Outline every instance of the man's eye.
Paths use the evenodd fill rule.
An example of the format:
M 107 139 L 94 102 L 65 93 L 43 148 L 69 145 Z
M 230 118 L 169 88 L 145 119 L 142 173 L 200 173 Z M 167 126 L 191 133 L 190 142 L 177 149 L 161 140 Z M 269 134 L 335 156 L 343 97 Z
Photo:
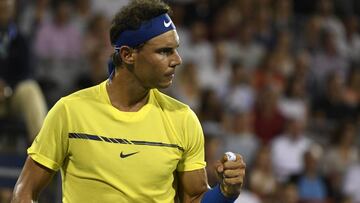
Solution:
M 159 53 L 163 55 L 169 55 L 174 51 L 171 49 L 162 49 L 158 51 L 160 52 Z

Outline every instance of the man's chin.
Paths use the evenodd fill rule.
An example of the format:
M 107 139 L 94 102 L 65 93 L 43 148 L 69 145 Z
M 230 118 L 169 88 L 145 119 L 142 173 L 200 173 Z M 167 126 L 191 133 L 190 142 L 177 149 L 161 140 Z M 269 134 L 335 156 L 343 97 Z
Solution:
M 171 86 L 172 82 L 171 80 L 170 82 L 159 84 L 157 88 L 160 89 L 165 89 Z

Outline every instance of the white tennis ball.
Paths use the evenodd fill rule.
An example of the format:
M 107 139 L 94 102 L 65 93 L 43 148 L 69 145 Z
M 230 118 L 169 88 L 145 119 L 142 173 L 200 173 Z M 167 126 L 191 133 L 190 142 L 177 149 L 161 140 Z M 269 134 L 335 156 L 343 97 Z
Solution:
M 225 154 L 227 158 L 228 161 L 235 161 L 236 159 L 236 155 L 232 152 L 226 152 Z

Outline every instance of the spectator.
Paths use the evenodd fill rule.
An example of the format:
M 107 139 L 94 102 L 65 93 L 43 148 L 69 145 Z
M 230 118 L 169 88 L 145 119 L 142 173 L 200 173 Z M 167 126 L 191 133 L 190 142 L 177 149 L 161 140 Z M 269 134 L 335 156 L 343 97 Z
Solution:
M 272 15 L 273 17 L 273 13 L 269 5 L 265 6 L 263 6 L 259 8 L 256 12 L 255 17 L 253 21 L 255 26 L 255 36 L 256 40 L 260 42 L 262 45 L 268 49 L 273 45 L 275 39 L 274 28 L 272 25 L 273 20 Z
M 258 149 L 254 164 L 251 171 L 249 178 L 249 186 L 252 191 L 265 203 L 271 202 L 274 198 L 276 193 L 277 187 L 278 186 L 275 175 L 272 168 L 273 168 L 270 154 L 270 149 L 269 145 L 265 145 Z
M 91 0 L 92 5 L 94 13 L 101 13 L 106 15 L 109 20 L 113 17 L 118 10 L 120 8 L 128 4 L 129 0 L 113 1 L 115 0 Z
M 348 169 L 346 173 L 344 181 L 343 188 L 344 193 L 350 197 L 351 197 L 352 201 L 352 203 L 355 203 L 360 202 L 360 164 L 358 161 L 358 163 L 348 168 Z
M 207 79 L 207 75 L 214 69 L 214 50 L 213 45 L 208 39 L 208 29 L 205 22 L 198 20 L 193 22 L 190 28 L 189 46 L 181 46 L 179 49 L 179 53 L 183 55 L 183 59 L 184 63 L 194 63 L 198 69 L 198 77 L 199 83 L 201 88 L 212 88 Z
M 222 104 L 223 105 L 221 101 L 214 91 L 210 89 L 206 89 L 201 92 L 201 94 L 199 116 L 202 121 L 211 121 L 219 123 L 223 120 L 224 113 Z
M 280 188 L 279 186 L 278 196 L 279 196 L 277 200 L 280 203 L 298 203 L 300 202 L 299 198 L 298 189 L 296 185 L 297 184 L 291 183 L 284 183 Z
M 214 66 L 211 67 L 213 68 L 203 73 L 207 74 L 202 77 L 206 78 L 208 87 L 216 91 L 217 95 L 222 96 L 224 96 L 224 93 L 226 90 L 227 83 L 230 77 L 231 71 L 229 60 L 227 56 L 226 51 L 225 43 L 224 43 L 220 41 L 215 43 L 214 44 Z
M 255 118 L 254 125 L 255 133 L 264 144 L 268 144 L 278 135 L 282 132 L 285 124 L 285 119 L 279 109 L 279 96 L 280 92 L 274 88 L 268 87 L 262 90 L 259 94 L 257 98 L 257 102 L 255 106 L 254 115 L 255 113 Z
M 195 64 L 191 63 L 185 63 L 187 64 L 183 64 L 181 70 L 179 70 L 179 75 L 176 83 L 176 86 L 173 92 L 174 97 L 187 104 L 196 112 L 199 112 L 200 104 L 200 94 L 201 94 L 198 80 L 197 79 L 197 74 L 198 76 L 197 70 L 198 70 Z
M 77 90 L 87 88 L 95 85 L 100 83 L 105 80 L 108 76 L 108 75 L 104 66 L 106 63 L 108 59 L 108 55 L 105 54 L 107 53 L 100 48 L 98 49 L 93 51 L 93 53 L 88 56 L 88 60 L 89 62 L 87 66 L 89 68 L 84 72 L 86 73 L 82 74 L 77 78 L 75 90 Z
M 328 30 L 332 33 L 334 34 L 334 39 L 337 46 L 340 44 L 344 43 L 345 39 L 345 31 L 344 26 L 340 19 L 335 15 L 334 10 L 334 1 L 332 0 L 320 0 L 316 2 L 317 4 L 317 12 L 318 12 L 321 19 L 321 25 L 323 29 Z
M 280 62 L 281 62 L 280 58 L 278 54 L 274 52 L 271 52 L 266 55 L 261 64 L 253 75 L 254 79 L 253 78 L 254 87 L 259 91 L 260 91 L 264 88 L 272 87 L 273 88 L 277 90 L 281 94 L 284 89 L 285 83 L 285 77 L 281 71 L 281 66 Z
M 345 82 L 342 76 L 336 73 L 329 74 L 326 84 L 326 91 L 324 95 L 313 102 L 313 116 L 318 119 L 322 119 L 326 122 L 330 124 L 335 124 L 338 122 L 349 119 L 350 120 L 356 119 L 358 114 L 356 105 L 349 104 L 345 102 Z M 331 125 L 334 126 L 336 125 Z
M 253 125 L 253 115 L 249 112 L 238 112 L 233 114 L 232 123 L 232 127 L 231 131 L 226 133 L 226 136 L 223 137 L 224 145 L 224 151 L 236 151 L 240 153 L 243 157 L 247 164 L 251 166 L 254 160 L 255 154 L 259 146 L 259 142 L 257 138 L 252 129 Z
M 323 203 L 327 202 L 327 197 L 328 193 L 327 184 L 325 178 L 320 173 L 318 165 L 320 159 L 322 155 L 322 151 L 321 147 L 317 145 L 314 145 L 305 152 L 303 158 L 304 166 L 304 170 L 299 174 L 292 177 L 292 181 L 294 181 L 297 185 L 299 193 L 299 198 L 301 202 L 308 203 L 312 202 Z
M 42 84 L 47 84 L 50 89 L 45 89 L 48 101 L 51 105 L 62 96 L 70 91 L 73 87 L 75 79 L 81 71 L 81 52 L 82 48 L 80 30 L 71 23 L 71 15 L 70 17 L 72 6 L 66 1 L 59 1 L 54 6 L 54 17 L 50 22 L 42 25 L 36 35 L 34 43 L 34 48 L 37 59 L 36 75 L 42 82 Z
M 294 117 L 299 119 L 303 119 L 307 118 L 308 110 L 308 99 L 306 94 L 304 78 L 296 77 L 298 76 L 293 76 L 288 79 L 287 88 L 285 92 L 284 97 L 281 98 L 279 104 L 279 108 L 282 114 L 286 116 L 286 115 Z
M 232 111 L 243 111 L 241 112 L 251 111 L 254 107 L 256 93 L 251 83 L 250 76 L 251 74 L 247 72 L 243 66 L 240 62 L 233 62 L 231 66 L 231 76 L 227 86 L 226 91 L 224 102 L 227 110 Z
M 346 55 L 351 63 L 359 63 L 360 61 L 360 42 L 359 25 L 359 21 L 358 16 L 354 15 L 350 16 L 345 19 L 346 37 L 345 43 L 341 49 L 345 49 L 346 53 Z
M 278 61 L 277 69 L 280 74 L 284 77 L 286 78 L 290 76 L 294 71 L 294 58 L 292 53 L 293 51 L 293 47 L 292 43 L 293 39 L 292 34 L 287 30 L 283 30 L 278 33 L 276 43 L 273 49 L 274 55 L 274 57 L 276 57 Z
M 265 46 L 259 43 L 255 39 L 255 25 L 249 21 L 248 22 L 244 22 L 239 26 L 238 30 L 239 34 L 235 39 L 235 41 L 230 41 L 227 44 L 227 54 L 232 61 L 238 60 L 241 61 L 244 67 L 247 72 L 253 72 L 259 64 L 263 57 L 265 53 Z
M 275 28 L 278 30 L 288 29 L 293 28 L 294 24 L 294 21 L 292 7 L 292 0 L 278 0 L 276 1 L 275 2 L 274 20 Z
M 321 47 L 320 42 L 321 37 L 320 34 L 322 29 L 321 24 L 321 20 L 320 16 L 315 14 L 315 15 L 311 16 L 305 21 L 304 30 L 300 30 L 300 34 L 297 35 L 298 40 L 295 45 L 298 49 L 302 50 L 303 49 L 309 52 L 311 55 L 317 53 Z
M 91 0 L 75 0 L 74 4 L 74 11 L 73 22 L 78 29 L 82 32 L 84 32 L 88 23 L 91 18 L 93 13 L 92 8 Z
M 308 150 L 312 142 L 305 134 L 306 118 L 291 117 L 288 114 L 287 120 L 287 124 L 285 129 L 283 133 L 274 139 L 271 146 L 271 151 L 272 161 L 275 173 L 277 177 L 278 181 L 282 182 L 287 181 L 290 176 L 301 172 L 304 168 L 303 161 L 302 162 L 304 153 Z
M 346 59 L 344 55 L 340 51 L 339 46 L 335 42 L 335 34 L 329 30 L 324 30 L 321 36 L 321 50 L 313 55 L 311 62 L 310 69 L 311 73 L 314 74 L 316 81 L 316 85 L 317 85 L 315 90 L 318 95 L 322 92 L 326 91 L 326 87 L 324 87 L 325 82 L 327 77 L 331 74 L 337 74 L 344 79 L 348 71 L 349 63 Z
M 112 53 L 113 49 L 109 41 L 110 41 L 108 33 L 108 31 L 110 28 L 110 23 L 106 16 L 102 14 L 94 14 L 89 20 L 87 26 L 86 32 L 84 34 L 83 47 L 84 51 L 83 51 L 85 55 L 89 57 L 93 52 L 99 50 L 100 48 L 100 50 L 105 53 L 103 54 L 109 57 Z
M 30 57 L 29 46 L 26 40 L 17 26 L 13 21 L 15 4 L 15 0 L 4 0 L 0 2 L 0 111 L 1 109 L 0 116 L 10 115 L 15 116 L 20 115 L 20 117 L 24 119 L 27 129 L 28 135 L 27 140 L 31 143 L 39 131 L 46 114 L 47 110 L 43 95 L 38 85 L 31 77 L 31 73 L 32 71 L 29 62 Z
M 354 164 L 360 160 L 358 156 L 359 152 L 356 145 L 356 134 L 357 130 L 354 124 L 349 122 L 346 122 L 339 126 L 338 126 L 334 134 L 332 142 L 327 151 L 325 155 L 324 165 L 324 169 L 326 174 L 333 174 L 339 173 L 341 177 L 350 166 Z
M 42 25 L 43 24 L 49 22 L 51 19 L 51 12 L 49 7 L 50 1 L 48 0 L 33 0 L 25 7 L 23 12 L 20 14 L 19 19 L 19 27 L 20 29 L 24 34 L 25 35 L 31 39 L 33 39 L 34 36 L 38 30 Z
M 354 65 L 352 69 L 350 71 L 347 78 L 345 86 L 344 97 L 344 102 L 346 105 L 357 109 L 357 116 L 359 116 L 360 114 L 360 88 L 360 70 L 358 65 Z

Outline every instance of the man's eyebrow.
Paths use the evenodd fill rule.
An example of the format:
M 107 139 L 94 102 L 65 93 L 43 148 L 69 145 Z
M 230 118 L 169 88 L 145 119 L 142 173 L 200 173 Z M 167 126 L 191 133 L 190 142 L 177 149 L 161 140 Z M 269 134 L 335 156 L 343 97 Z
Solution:
M 173 46 L 165 45 L 156 49 L 157 50 L 171 49 L 175 49 L 179 47 L 179 44 L 175 45 L 177 46 Z
M 171 47 L 161 47 L 156 49 L 158 51 L 171 51 L 175 48 Z

